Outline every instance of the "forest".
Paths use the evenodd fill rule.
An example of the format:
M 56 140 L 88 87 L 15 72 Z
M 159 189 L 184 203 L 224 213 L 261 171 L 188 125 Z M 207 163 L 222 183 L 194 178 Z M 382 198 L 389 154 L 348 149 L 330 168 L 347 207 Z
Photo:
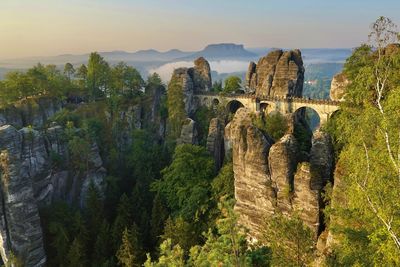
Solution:
M 46 96 L 62 99 L 68 104 L 48 121 L 64 126 L 63 138 L 68 144 L 70 159 L 67 163 L 55 153 L 51 159 L 55 167 L 69 164 L 68 168 L 84 172 L 87 168 L 90 146 L 94 141 L 98 146 L 107 171 L 105 192 L 101 192 L 92 184 L 83 208 L 58 202 L 40 210 L 48 266 L 233 266 L 311 266 L 317 258 L 322 259 L 322 266 L 400 266 L 400 185 L 400 54 L 399 35 L 391 21 L 382 17 L 371 26 L 370 42 L 355 49 L 344 65 L 343 72 L 351 82 L 346 89 L 345 101 L 340 104 L 340 110 L 322 130 L 331 135 L 335 150 L 335 185 L 328 184 L 324 191 L 324 197 L 329 204 L 324 211 L 327 227 L 337 238 L 331 250 L 321 257 L 316 253 L 317 242 L 309 228 L 296 216 L 288 217 L 278 213 L 262 225 L 263 239 L 251 243 L 246 237 L 246 230 L 238 222 L 238 215 L 234 210 L 235 196 L 232 158 L 226 157 L 221 168 L 217 169 L 214 160 L 205 147 L 210 120 L 216 116 L 227 123 L 233 116 L 224 109 L 199 108 L 193 116 L 199 126 L 199 145 L 179 144 L 178 139 L 186 116 L 182 88 L 174 81 L 165 86 L 156 72 L 145 79 L 133 68 L 124 63 L 109 65 L 97 52 L 91 53 L 87 63 L 76 68 L 68 62 L 62 71 L 51 65 L 46 66 L 38 64 L 25 72 L 10 72 L 0 83 L 1 108 L 21 100 Z M 161 98 L 156 122 L 142 118 L 142 127 L 131 132 L 129 147 L 121 147 L 121 132 L 124 126 L 119 115 L 126 107 L 140 103 L 146 105 L 157 95 Z M 287 122 L 280 114 L 267 116 L 254 124 L 277 141 L 287 130 Z M 225 89 L 218 83 L 214 91 L 227 94 L 236 90 L 240 83 L 236 78 L 230 78 Z M 166 122 L 166 130 L 160 135 L 159 122 Z M 15 257 L 12 266 L 19 266 L 19 259 Z M 304 138 L 304 132 L 299 132 L 297 138 Z M 332 186 L 337 186 L 340 190 L 333 190 Z M 107 121 L 105 113 L 111 118 Z

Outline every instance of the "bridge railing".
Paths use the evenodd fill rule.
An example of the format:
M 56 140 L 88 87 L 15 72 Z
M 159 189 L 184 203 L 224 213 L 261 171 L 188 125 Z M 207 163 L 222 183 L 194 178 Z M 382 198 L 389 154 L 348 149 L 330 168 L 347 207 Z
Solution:
M 340 101 L 334 101 L 327 99 L 312 99 L 304 97 L 282 96 L 267 96 L 252 94 L 222 94 L 211 92 L 197 92 L 199 93 L 195 93 L 195 95 L 208 96 L 221 97 L 238 98 L 242 98 L 253 99 L 261 101 L 284 101 L 302 103 L 310 104 L 314 104 L 335 105 L 336 106 L 340 104 Z

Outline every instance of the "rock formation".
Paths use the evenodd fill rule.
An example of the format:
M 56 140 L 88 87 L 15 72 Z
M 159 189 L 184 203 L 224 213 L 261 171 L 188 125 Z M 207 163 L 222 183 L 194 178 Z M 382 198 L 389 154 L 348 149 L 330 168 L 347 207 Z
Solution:
M 216 167 L 216 171 L 220 169 L 223 163 L 224 155 L 224 126 L 223 122 L 219 119 L 217 118 L 213 118 L 210 122 L 208 135 L 207 139 L 207 143 L 206 145 L 208 150 L 213 157 L 215 162 Z
M 195 67 L 194 66 L 193 78 L 195 87 L 195 90 L 200 91 L 210 91 L 211 87 L 212 87 L 211 72 L 210 66 L 207 60 L 205 60 L 202 56 L 194 61 Z
M 321 198 L 321 193 L 326 183 L 331 180 L 331 176 L 333 164 L 333 152 L 330 138 L 326 133 L 316 132 L 312 140 L 312 147 L 310 153 L 310 162 L 301 162 L 303 158 L 297 141 L 292 133 L 288 133 L 275 143 L 271 138 L 253 125 L 252 116 L 247 109 L 241 108 L 236 113 L 233 119 L 225 128 L 225 145 L 226 153 L 232 153 L 235 182 L 235 194 L 236 202 L 235 209 L 239 215 L 239 222 L 249 229 L 250 238 L 258 239 L 264 220 L 278 212 L 290 216 L 295 213 L 299 215 L 303 222 L 311 228 L 317 238 L 321 230 L 320 224 L 322 220 L 321 213 L 323 206 Z
M 106 170 L 102 167 L 103 163 L 96 144 L 93 144 L 88 156 L 88 169 L 83 172 L 76 172 L 68 167 L 69 158 L 67 144 L 62 137 L 63 129 L 59 126 L 54 126 L 44 131 L 40 132 L 31 128 L 23 128 L 19 130 L 10 125 L 0 126 L 0 158 L 1 184 L 1 193 L 2 201 L 0 210 L 1 214 L 0 234 L 2 238 L 0 244 L 3 260 L 8 261 L 10 250 L 23 260 L 26 266 L 44 266 L 46 258 L 43 246 L 41 226 L 38 207 L 45 206 L 58 200 L 63 200 L 71 204 L 75 204 L 82 207 L 86 199 L 89 186 L 92 182 L 102 191 L 104 191 Z M 65 166 L 58 166 L 54 161 L 56 156 L 65 160 Z
M 258 63 L 251 62 L 246 75 L 246 85 L 250 91 L 254 90 L 257 95 L 264 96 L 278 97 L 295 96 L 301 96 L 302 94 L 304 79 L 304 68 L 300 50 L 287 51 L 276 50 L 271 52 L 266 56 L 259 59 Z
M 297 212 L 304 223 L 312 229 L 315 237 L 316 238 L 319 233 L 321 219 L 320 215 L 322 211 L 321 198 L 321 189 L 315 189 L 311 187 L 312 176 L 310 164 L 308 162 L 304 162 L 298 165 L 294 180 L 294 188 L 292 204 L 293 206 L 293 210 Z
M 272 144 L 270 138 L 266 137 L 263 133 L 252 124 L 250 112 L 244 108 L 240 108 L 236 113 L 232 121 L 225 127 L 225 138 L 232 149 L 233 166 L 235 181 L 234 180 L 236 201 L 235 208 L 239 215 L 239 222 L 250 230 L 250 236 L 257 238 L 261 228 L 263 217 L 274 211 L 274 192 L 272 189 L 268 166 L 268 153 Z
M 177 139 L 177 144 L 191 144 L 195 145 L 198 144 L 198 137 L 197 126 L 195 121 L 189 118 L 187 118 L 182 125 L 181 134 L 178 140 Z
M 328 134 L 318 130 L 313 134 L 312 141 L 312 145 L 310 153 L 310 160 L 312 176 L 311 184 L 311 188 L 317 190 L 322 190 L 325 185 L 329 182 L 332 182 L 333 169 L 334 161 L 334 153 L 331 138 Z
M 46 121 L 46 120 L 52 116 L 63 107 L 63 102 L 54 98 L 48 97 L 41 97 L 37 98 L 30 98 L 22 100 L 12 105 L 10 105 L 0 110 L 0 126 L 7 125 L 7 124 L 12 125 L 17 128 L 21 128 L 30 125 L 36 127 L 41 127 Z
M 271 147 L 268 157 L 269 167 L 271 177 L 272 185 L 279 210 L 285 214 L 289 214 L 291 211 L 290 194 L 293 190 L 294 184 L 294 176 L 299 158 L 299 150 L 297 141 L 292 134 L 287 134 Z
M 195 92 L 206 92 L 210 90 L 212 85 L 210 68 L 209 63 L 202 57 L 195 60 L 195 66 L 191 68 L 181 68 L 175 69 L 172 75 L 169 87 L 174 86 L 179 86 L 182 91 L 184 96 L 185 110 L 188 115 L 192 114 L 197 108 L 194 102 L 193 96 Z
M 345 74 L 341 73 L 339 73 L 333 77 L 331 84 L 330 93 L 330 99 L 334 101 L 343 101 L 345 96 L 346 91 L 346 87 L 350 84 L 350 81 L 347 79 Z

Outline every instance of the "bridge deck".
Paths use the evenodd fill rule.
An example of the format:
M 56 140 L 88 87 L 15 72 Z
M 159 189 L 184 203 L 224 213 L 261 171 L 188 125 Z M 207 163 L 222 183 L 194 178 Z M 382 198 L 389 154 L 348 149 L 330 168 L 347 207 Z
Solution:
M 236 99 L 252 99 L 262 101 L 274 101 L 272 102 L 278 101 L 293 102 L 298 103 L 317 104 L 326 105 L 339 106 L 340 102 L 341 101 L 334 101 L 327 99 L 311 99 L 303 97 L 279 97 L 275 96 L 275 97 L 266 96 L 251 94 L 220 94 L 209 92 L 202 92 L 200 93 L 195 93 L 196 96 L 213 97 L 218 97 Z

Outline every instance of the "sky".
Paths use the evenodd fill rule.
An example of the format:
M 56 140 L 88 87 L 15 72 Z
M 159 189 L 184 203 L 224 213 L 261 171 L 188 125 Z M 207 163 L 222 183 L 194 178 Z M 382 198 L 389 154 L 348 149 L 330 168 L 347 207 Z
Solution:
M 400 24 L 400 0 L 184 0 L 0 0 L 0 59 L 17 58 L 31 56 L 49 56 L 63 54 L 81 54 L 93 51 L 111 51 L 118 50 L 133 51 L 150 48 L 164 51 L 175 48 L 188 51 L 200 50 L 208 44 L 228 42 L 243 44 L 247 47 L 316 48 L 341 48 L 354 47 L 367 40 L 370 24 L 380 16 L 390 17 L 395 23 Z

